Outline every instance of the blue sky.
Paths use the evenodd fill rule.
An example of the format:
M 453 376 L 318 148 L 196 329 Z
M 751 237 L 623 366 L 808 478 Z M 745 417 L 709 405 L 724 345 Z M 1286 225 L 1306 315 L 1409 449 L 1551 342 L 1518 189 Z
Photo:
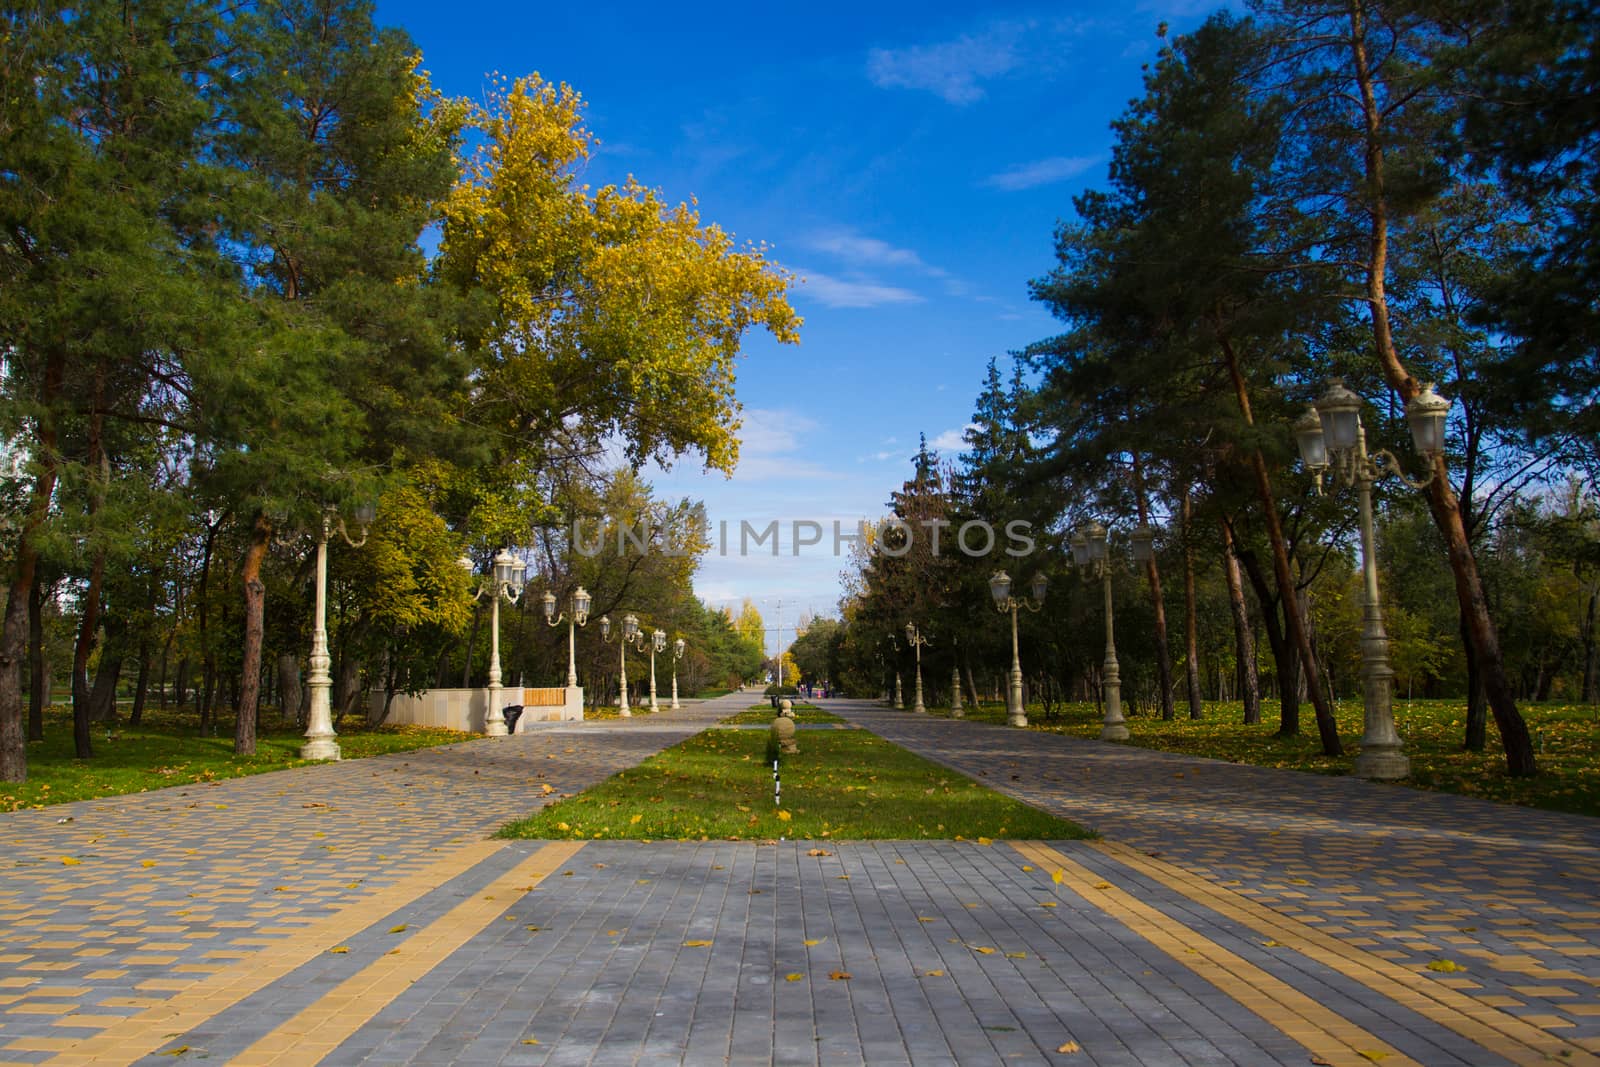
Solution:
M 1053 267 L 1053 231 L 1083 187 L 1103 183 L 1111 138 L 1108 124 L 1140 90 L 1140 64 L 1154 57 L 1161 21 L 1178 33 L 1197 24 L 1216 3 L 1166 0 L 1008 7 L 934 4 L 673 5 L 610 2 L 569 6 L 480 1 L 381 0 L 379 19 L 410 31 L 439 90 L 482 100 L 489 71 L 569 82 L 588 100 L 587 124 L 603 143 L 585 179 L 597 185 L 634 175 L 675 202 L 696 197 L 702 214 L 742 240 L 770 243 L 775 260 L 804 279 L 791 298 L 806 321 L 800 346 L 778 346 L 761 334 L 748 338 L 737 387 L 746 412 L 742 464 L 732 479 L 702 474 L 693 462 L 649 476 L 661 496 L 705 499 L 712 519 L 767 521 L 875 519 L 906 474 L 920 432 L 949 456 L 955 455 L 987 362 L 1056 331 L 1052 317 L 1028 300 L 1027 283 Z M 799 612 L 832 613 L 844 560 L 832 556 L 831 537 L 793 557 L 786 532 L 780 558 L 709 555 L 695 581 L 698 594 L 715 603 L 765 597 L 791 626 Z

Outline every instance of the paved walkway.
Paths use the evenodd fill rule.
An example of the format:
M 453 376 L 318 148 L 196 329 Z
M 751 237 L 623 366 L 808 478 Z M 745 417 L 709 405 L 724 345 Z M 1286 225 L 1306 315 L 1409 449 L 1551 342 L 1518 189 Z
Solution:
M 595 782 L 753 702 L 740 694 L 650 719 L 543 727 L 526 735 L 0 816 L 0 1063 L 22 1063 L 635 1064 L 719 1063 L 1410 1064 L 1596 1063 L 1600 972 L 1600 833 L 1594 822 L 1347 780 L 1247 768 L 834 701 L 829 709 L 992 785 L 1102 831 L 1102 842 L 652 843 L 495 841 L 486 836 L 507 820 Z

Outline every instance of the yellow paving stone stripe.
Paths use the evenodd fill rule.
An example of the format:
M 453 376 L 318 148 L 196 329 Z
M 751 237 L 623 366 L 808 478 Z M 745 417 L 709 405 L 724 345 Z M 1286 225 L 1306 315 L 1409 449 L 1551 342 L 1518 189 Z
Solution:
M 1159 860 L 1127 845 L 1103 841 L 1090 845 L 1129 867 L 1177 891 L 1192 900 L 1358 982 L 1430 1020 L 1515 1063 L 1532 1065 L 1554 1063 L 1600 1065 L 1600 1060 L 1582 1047 L 1528 1022 L 1398 964 L 1344 942 L 1334 936 L 1286 916 L 1171 863 Z
M 293 971 L 382 916 L 422 896 L 507 847 L 507 841 L 488 840 L 468 843 L 417 873 L 365 897 L 353 899 L 330 914 L 305 926 L 296 937 L 283 939 L 202 981 L 173 982 L 162 978 L 141 983 L 140 989 L 174 988 L 180 991 L 93 1037 L 73 1040 L 45 1063 L 60 1066 L 129 1064 L 157 1050 L 174 1034 L 185 1033 Z M 121 998 L 130 1007 L 146 998 Z M 6 1048 L 22 1049 L 13 1040 Z
M 316 1062 L 307 1055 L 314 1052 L 317 1059 L 342 1043 L 416 981 L 421 979 L 500 915 L 525 891 L 561 867 L 583 847 L 583 842 L 551 842 L 486 887 L 401 943 L 399 953 L 383 955 L 229 1061 L 231 1067 L 266 1067 L 287 1062 L 301 1063 Z
M 1267 972 L 1203 936 L 1194 929 L 1151 906 L 1050 847 L 1037 842 L 1012 842 L 1012 848 L 1042 868 L 1058 874 L 1065 886 L 1136 933 L 1305 1048 L 1316 1062 L 1341 1067 L 1368 1067 L 1378 1059 L 1390 1067 L 1421 1067 L 1417 1062 L 1374 1035 L 1347 1020 Z

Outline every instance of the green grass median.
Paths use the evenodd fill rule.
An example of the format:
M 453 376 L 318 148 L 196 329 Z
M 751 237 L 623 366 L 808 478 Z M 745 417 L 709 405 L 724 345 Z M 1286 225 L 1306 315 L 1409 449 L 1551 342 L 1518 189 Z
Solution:
M 501 837 L 557 839 L 726 839 L 731 840 L 808 839 L 1075 839 L 1093 835 L 1081 827 L 993 791 L 862 730 L 801 730 L 798 754 L 784 757 L 780 765 L 782 805 L 775 804 L 772 767 L 763 760 L 768 735 L 760 730 L 711 730 L 697 735 L 596 786 L 502 828 Z

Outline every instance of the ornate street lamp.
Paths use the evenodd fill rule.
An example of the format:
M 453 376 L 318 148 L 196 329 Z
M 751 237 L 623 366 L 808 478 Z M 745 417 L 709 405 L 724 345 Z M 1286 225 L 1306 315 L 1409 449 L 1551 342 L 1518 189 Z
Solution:
M 1129 734 L 1121 709 L 1120 694 L 1120 668 L 1115 651 L 1112 584 L 1107 529 L 1092 519 L 1071 541 L 1073 557 L 1082 579 L 1087 582 L 1099 579 L 1103 582 L 1105 612 L 1106 644 L 1103 666 L 1104 712 L 1100 739 L 1109 741 L 1126 740 Z M 1148 559 L 1153 540 L 1147 527 L 1143 527 L 1135 544 L 1136 559 L 1141 551 L 1147 553 L 1141 558 Z
M 907 621 L 905 628 L 906 639 L 913 649 L 915 654 L 914 705 L 912 711 L 919 713 L 926 713 L 923 696 L 922 676 L 920 670 L 920 648 L 932 644 L 918 629 L 915 623 Z
M 1007 719 L 1009 726 L 1024 727 L 1028 725 L 1023 698 L 1023 677 L 1020 661 L 1018 634 L 1018 609 L 1024 607 L 1033 612 L 1040 611 L 1049 585 L 1043 572 L 1036 573 L 1031 583 L 1032 597 L 1015 598 L 1011 596 L 1012 580 L 1006 572 L 997 570 L 990 580 L 990 590 L 996 610 L 1003 614 L 1010 613 L 1013 660 L 1010 673 L 1007 703 Z
M 1444 451 L 1450 401 L 1437 395 L 1430 382 L 1407 404 L 1406 415 L 1416 449 L 1429 460 L 1429 475 L 1419 480 L 1408 477 L 1396 456 L 1384 449 L 1368 453 L 1360 417 L 1361 398 L 1335 377 L 1310 409 L 1292 426 L 1303 463 L 1315 475 L 1317 491 L 1321 494 L 1324 474 L 1328 474 L 1336 487 L 1356 487 L 1361 537 L 1364 594 L 1362 648 L 1364 732 L 1353 773 L 1364 778 L 1386 780 L 1405 778 L 1409 772 L 1409 760 L 1395 728 L 1392 705 L 1393 670 L 1389 658 L 1389 641 L 1382 617 L 1377 574 L 1371 487 L 1382 477 L 1394 477 L 1417 490 L 1427 489 L 1440 469 L 1437 462 Z
M 542 601 L 545 620 L 548 626 L 555 626 L 566 620 L 569 625 L 569 665 L 566 684 L 568 688 L 577 687 L 577 676 L 575 658 L 575 628 L 586 626 L 591 605 L 591 597 L 582 586 L 579 586 L 571 598 L 571 617 L 564 612 L 560 615 L 556 615 L 556 597 L 548 591 L 544 594 Z
M 672 693 L 670 706 L 672 710 L 679 710 L 681 706 L 679 702 L 677 679 L 677 664 L 684 656 L 686 649 L 686 641 L 680 636 L 673 644 Z
M 499 606 L 502 596 L 513 604 L 523 591 L 526 564 L 502 547 L 492 560 L 491 573 L 474 594 L 475 601 L 488 595 L 491 601 L 491 652 L 488 683 L 488 707 L 486 712 L 485 733 L 489 736 L 505 736 L 508 732 L 501 709 L 502 674 L 499 647 Z M 476 569 L 471 559 L 464 556 L 458 562 L 471 575 Z
M 622 619 L 622 629 L 619 635 L 620 659 L 619 717 L 632 717 L 628 702 L 626 664 L 626 652 L 629 645 L 634 643 L 637 648 L 640 635 L 637 617 L 629 613 Z M 609 643 L 612 636 L 612 625 L 608 616 L 603 616 L 600 620 L 603 643 Z
M 322 516 L 317 543 L 314 625 L 307 683 L 310 691 L 309 723 L 305 736 L 307 740 L 300 750 L 300 758 L 307 760 L 340 760 L 341 752 L 332 723 L 331 710 L 331 664 L 326 627 L 327 545 L 335 530 L 350 547 L 360 549 L 366 542 L 369 528 L 376 516 L 376 505 L 365 501 L 356 507 L 354 516 L 362 531 L 359 539 L 351 539 L 344 520 L 333 507 L 325 509 Z

